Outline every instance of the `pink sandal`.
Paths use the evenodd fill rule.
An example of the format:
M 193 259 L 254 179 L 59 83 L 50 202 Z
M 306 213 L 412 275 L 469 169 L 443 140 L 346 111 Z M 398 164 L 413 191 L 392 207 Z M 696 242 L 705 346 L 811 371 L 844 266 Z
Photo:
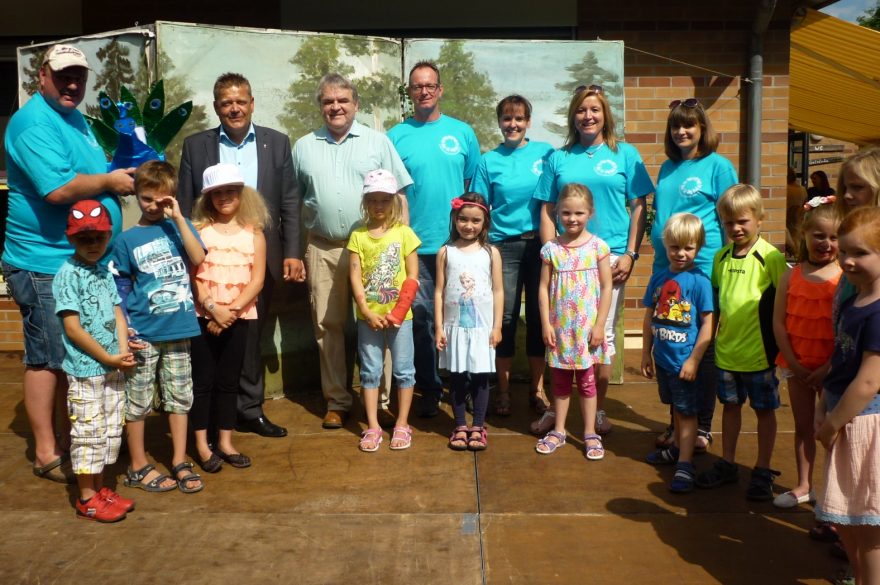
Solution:
M 372 429 L 368 427 L 362 434 L 359 444 L 359 449 L 364 452 L 376 452 L 383 441 L 382 431 L 381 428 Z
M 410 448 L 412 443 L 412 430 L 410 426 L 395 426 L 392 435 L 390 449 L 393 450 L 404 450 Z M 402 443 L 396 446 L 394 445 L 394 441 L 402 441 Z
M 477 425 L 468 429 L 467 449 L 471 451 L 481 451 L 487 449 L 487 431 L 485 426 L 478 427 Z
M 468 426 L 459 426 L 455 427 L 449 439 L 448 446 L 451 450 L 458 451 L 464 451 L 468 449 Z

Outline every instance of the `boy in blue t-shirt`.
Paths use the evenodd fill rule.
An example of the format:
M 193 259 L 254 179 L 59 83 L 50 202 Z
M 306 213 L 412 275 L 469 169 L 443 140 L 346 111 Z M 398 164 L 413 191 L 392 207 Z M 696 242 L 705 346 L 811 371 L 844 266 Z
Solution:
M 75 504 L 77 517 L 103 522 L 114 522 L 124 519 L 135 503 L 103 485 L 103 469 L 116 461 L 120 450 L 125 398 L 123 377 L 120 370 L 134 366 L 134 356 L 128 351 L 126 325 L 112 275 L 99 261 L 106 251 L 112 233 L 112 223 L 107 209 L 96 200 L 82 200 L 72 205 L 68 218 L 66 234 L 75 251 L 64 263 L 53 280 L 53 293 L 64 332 L 62 338 L 66 353 L 62 366 L 68 378 L 67 400 L 71 426 L 71 459 L 79 490 L 79 497 Z
M 138 167 L 135 177 L 136 197 L 142 213 L 137 225 L 121 234 L 114 245 L 113 262 L 121 290 L 126 290 L 124 305 L 129 317 L 130 346 L 135 350 L 136 368 L 126 379 L 126 426 L 131 463 L 124 484 L 150 492 L 163 492 L 178 488 L 185 493 L 194 493 L 205 488 L 200 476 L 192 472 L 193 464 L 186 459 L 187 416 L 193 400 L 190 354 L 190 338 L 200 335 L 190 284 L 190 271 L 205 259 L 205 249 L 194 227 L 181 213 L 177 200 L 177 173 L 172 165 L 155 159 Z M 173 446 L 171 477 L 161 473 L 147 460 L 144 443 L 144 420 L 151 411 L 156 392 L 157 381 L 169 422 Z
M 692 459 L 697 433 L 697 415 L 700 392 L 696 381 L 700 362 L 711 341 L 714 327 L 712 290 L 709 278 L 695 266 L 694 261 L 705 241 L 705 230 L 700 219 L 691 213 L 679 213 L 671 216 L 664 227 L 662 237 L 670 264 L 651 276 L 643 301 L 646 308 L 643 329 L 642 374 L 649 378 L 656 374 L 661 402 L 672 405 L 674 421 L 674 443 L 672 447 L 658 450 L 648 455 L 647 462 L 654 464 L 676 464 L 676 469 L 670 487 L 671 492 L 685 493 L 693 490 L 695 475 Z

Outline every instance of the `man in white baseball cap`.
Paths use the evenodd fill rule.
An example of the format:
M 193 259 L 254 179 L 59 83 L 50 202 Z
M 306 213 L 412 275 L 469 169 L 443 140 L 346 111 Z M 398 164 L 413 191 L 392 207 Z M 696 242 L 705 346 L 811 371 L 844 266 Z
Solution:
M 3 273 L 22 315 L 25 341 L 24 401 L 35 442 L 34 475 L 60 482 L 72 482 L 74 478 L 66 454 L 70 442 L 69 429 L 61 429 L 61 440 L 57 442 L 53 416 L 53 407 L 64 408 L 67 382 L 61 367 L 65 352 L 61 339 L 62 325 L 56 314 L 52 292 L 52 278 L 74 249 L 64 235 L 70 206 L 83 199 L 95 199 L 105 206 L 111 217 L 114 237 L 123 223 L 118 196 L 134 192 L 133 169 L 121 169 L 108 173 L 105 155 L 77 107 L 84 98 L 89 66 L 83 51 L 69 45 L 54 45 L 45 54 L 39 73 L 40 90 L 11 117 L 5 136 L 9 212 L 2 261 Z
M 51 47 L 46 53 L 43 60 L 42 65 L 48 65 L 54 71 L 60 71 L 70 67 L 81 67 L 91 70 L 84 53 L 79 49 L 70 45 L 58 44 Z

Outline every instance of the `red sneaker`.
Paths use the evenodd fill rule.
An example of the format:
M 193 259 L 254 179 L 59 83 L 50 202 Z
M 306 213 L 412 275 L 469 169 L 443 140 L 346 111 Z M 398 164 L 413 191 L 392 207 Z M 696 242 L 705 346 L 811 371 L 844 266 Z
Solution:
M 109 488 L 105 486 L 97 494 L 127 513 L 133 511 L 135 507 L 135 501 L 124 497 Z
M 77 517 L 104 523 L 110 523 L 120 521 L 126 517 L 126 511 L 120 507 L 115 503 L 104 498 L 99 494 L 97 494 L 84 503 L 78 497 L 75 506 Z

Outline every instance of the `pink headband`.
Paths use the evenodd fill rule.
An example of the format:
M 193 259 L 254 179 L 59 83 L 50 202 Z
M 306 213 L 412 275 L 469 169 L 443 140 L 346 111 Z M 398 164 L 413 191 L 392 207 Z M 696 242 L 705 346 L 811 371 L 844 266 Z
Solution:
M 812 198 L 805 202 L 803 206 L 805 210 L 809 210 L 814 209 L 824 204 L 829 204 L 835 202 L 837 196 L 833 195 L 828 196 L 816 196 Z
M 465 201 L 457 197 L 451 200 L 451 205 L 453 210 L 458 210 L 467 205 L 475 206 L 484 210 L 488 215 L 489 209 L 485 206 L 477 202 Z

